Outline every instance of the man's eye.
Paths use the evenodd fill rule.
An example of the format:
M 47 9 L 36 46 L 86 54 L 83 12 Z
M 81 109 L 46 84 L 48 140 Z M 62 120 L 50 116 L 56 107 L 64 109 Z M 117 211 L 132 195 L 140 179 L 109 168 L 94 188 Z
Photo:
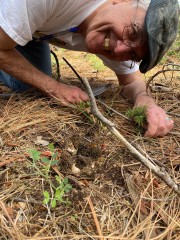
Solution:
M 138 33 L 137 32 L 135 28 L 134 30 L 133 26 L 129 31 L 129 40 L 132 41 L 137 41 L 138 37 Z

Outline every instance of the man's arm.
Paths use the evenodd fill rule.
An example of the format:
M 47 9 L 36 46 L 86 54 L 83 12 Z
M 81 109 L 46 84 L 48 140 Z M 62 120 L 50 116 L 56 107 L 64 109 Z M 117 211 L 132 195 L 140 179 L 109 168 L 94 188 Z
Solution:
M 60 100 L 63 104 L 67 104 L 71 103 L 74 104 L 83 101 L 87 101 L 89 96 L 79 88 L 73 86 L 69 86 L 58 82 L 52 78 L 46 75 L 37 69 L 28 61 L 15 49 L 16 44 L 0 27 L 0 69 L 22 81 L 27 83 L 40 90 Z
M 156 104 L 151 95 L 147 93 L 146 89 L 146 85 L 142 77 L 141 73 L 138 71 L 136 72 L 131 74 L 123 75 L 117 75 L 119 82 L 120 85 L 122 85 L 123 91 L 125 98 L 130 99 L 133 103 L 135 107 L 140 106 L 146 106 L 147 108 L 147 121 L 148 125 L 145 134 L 146 137 L 152 137 L 163 136 L 165 135 L 172 129 L 173 125 L 173 120 L 170 120 L 167 116 L 166 112 Z

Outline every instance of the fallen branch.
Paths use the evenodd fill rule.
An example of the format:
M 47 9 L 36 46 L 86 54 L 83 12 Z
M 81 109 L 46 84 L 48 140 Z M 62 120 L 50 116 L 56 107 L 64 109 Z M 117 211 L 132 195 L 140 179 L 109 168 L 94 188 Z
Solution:
M 136 159 L 139 161 L 157 176 L 160 178 L 179 195 L 180 195 L 180 188 L 172 179 L 163 167 L 158 167 L 153 160 L 149 159 L 146 157 L 145 157 L 135 148 L 123 137 L 115 127 L 115 124 L 110 121 L 102 115 L 102 114 L 98 109 L 92 90 L 87 79 L 86 78 L 82 78 L 82 80 L 87 91 L 90 99 L 91 105 L 91 110 L 92 114 L 102 122 L 116 138 L 122 142 L 129 150 L 134 157 Z

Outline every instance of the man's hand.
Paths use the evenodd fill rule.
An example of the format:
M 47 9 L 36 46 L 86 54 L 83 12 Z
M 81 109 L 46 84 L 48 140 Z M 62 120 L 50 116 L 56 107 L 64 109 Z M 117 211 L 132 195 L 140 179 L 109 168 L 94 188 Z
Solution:
M 147 137 L 154 137 L 163 136 L 167 134 L 173 127 L 174 121 L 169 118 L 164 110 L 156 104 L 152 98 L 153 97 L 147 96 L 137 96 L 135 104 L 135 107 L 140 106 L 146 106 L 147 108 L 147 117 L 146 115 L 147 126 L 144 127 L 147 129 L 144 136 Z
M 76 104 L 83 101 L 84 102 L 89 100 L 89 98 L 87 94 L 79 88 L 74 86 L 71 86 L 64 84 L 56 82 L 56 83 L 52 89 L 48 94 L 56 98 L 62 103 L 65 105 L 74 104 Z
M 133 102 L 135 107 L 140 106 L 146 106 L 147 108 L 147 126 L 144 127 L 147 129 L 145 133 L 145 137 L 154 137 L 163 136 L 167 134 L 173 127 L 173 120 L 172 120 L 167 116 L 166 112 L 155 103 L 152 97 L 147 95 L 146 89 L 146 85 L 139 71 L 138 71 L 131 74 L 123 75 L 118 75 L 117 74 L 120 85 L 122 85 L 123 93 L 125 97 Z
M 20 80 L 31 85 L 36 88 L 56 98 L 61 102 L 66 105 L 71 104 L 75 104 L 80 102 L 89 100 L 88 95 L 80 89 L 81 88 L 66 85 L 58 82 L 43 73 L 37 69 L 29 62 L 18 52 L 14 48 L 17 44 L 5 33 L 0 26 L 0 63 L 1 69 Z

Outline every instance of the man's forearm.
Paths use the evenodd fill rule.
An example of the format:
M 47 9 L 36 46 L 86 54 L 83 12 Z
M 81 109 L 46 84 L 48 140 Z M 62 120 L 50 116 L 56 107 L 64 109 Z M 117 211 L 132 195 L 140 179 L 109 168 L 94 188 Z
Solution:
M 9 49 L 11 50 L 0 50 L 0 69 L 11 75 L 16 78 L 44 92 L 49 95 L 54 97 L 60 101 L 62 103 L 66 105 L 71 104 L 75 104 L 84 101 L 88 101 L 89 99 L 87 94 L 79 88 L 77 87 L 68 85 L 61 83 L 58 82 L 37 69 L 29 62 L 18 52 L 14 49 Z
M 123 96 L 128 99 L 132 101 L 135 105 L 136 100 L 141 96 L 149 96 L 150 98 L 150 91 L 147 92 L 146 85 L 145 81 L 143 80 L 141 74 L 138 72 L 134 72 L 136 73 L 125 75 L 117 75 L 118 77 L 119 82 L 122 87 Z
M 37 69 L 21 55 L 18 51 L 14 49 L 9 49 L 11 50 L 0 50 L 0 69 L 11 75 L 16 78 L 23 81 L 23 82 L 27 83 L 36 88 L 40 90 L 48 93 L 53 94 L 53 90 L 56 86 L 56 81 L 54 80 Z

